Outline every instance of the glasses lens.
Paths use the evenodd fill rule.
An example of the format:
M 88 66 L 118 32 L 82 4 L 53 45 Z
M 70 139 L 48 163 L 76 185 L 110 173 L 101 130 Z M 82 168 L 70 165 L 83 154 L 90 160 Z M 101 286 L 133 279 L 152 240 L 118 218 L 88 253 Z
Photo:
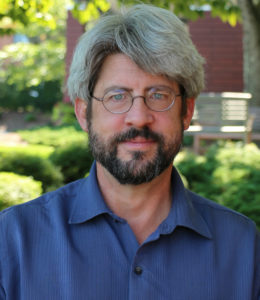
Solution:
M 147 92 L 146 99 L 146 103 L 149 108 L 155 111 L 163 111 L 168 109 L 173 103 L 175 99 L 175 95 L 173 91 L 172 90 L 165 87 L 155 87 L 157 88 L 153 88 Z
M 105 95 L 103 99 L 103 103 L 107 110 L 108 110 L 113 113 L 122 113 L 128 111 L 131 106 L 132 101 L 132 97 L 131 96 L 127 91 L 123 90 L 114 90 L 110 91 Z

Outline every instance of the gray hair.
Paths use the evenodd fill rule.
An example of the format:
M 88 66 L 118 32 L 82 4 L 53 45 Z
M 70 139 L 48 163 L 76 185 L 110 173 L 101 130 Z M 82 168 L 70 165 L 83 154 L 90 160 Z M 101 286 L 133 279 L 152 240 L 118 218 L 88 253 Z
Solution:
M 86 100 L 90 100 L 102 65 L 106 57 L 111 54 L 122 53 L 131 58 L 140 68 L 149 73 L 156 75 L 165 75 L 168 79 L 176 81 L 184 90 L 186 97 L 197 97 L 204 86 L 204 73 L 203 66 L 204 60 L 197 51 L 191 40 L 184 24 L 171 12 L 167 10 L 149 5 L 141 4 L 132 7 L 128 10 L 124 12 L 118 12 L 114 14 L 102 16 L 94 27 L 90 30 L 82 35 L 76 47 L 70 69 L 70 74 L 68 80 L 68 90 L 70 97 L 73 102 L 77 97 Z

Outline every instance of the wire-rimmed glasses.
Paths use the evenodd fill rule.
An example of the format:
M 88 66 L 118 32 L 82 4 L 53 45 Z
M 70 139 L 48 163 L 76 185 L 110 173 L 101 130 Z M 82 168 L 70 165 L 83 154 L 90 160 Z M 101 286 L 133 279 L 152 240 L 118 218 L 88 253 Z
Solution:
M 92 97 L 97 100 L 102 102 L 105 109 L 112 113 L 116 114 L 120 114 L 128 112 L 131 108 L 135 99 L 138 98 L 142 98 L 144 101 L 147 107 L 153 111 L 160 112 L 166 111 L 170 109 L 174 104 L 176 97 L 181 96 L 181 94 L 177 94 L 170 88 L 166 86 L 155 86 L 145 91 L 144 96 L 138 95 L 140 96 L 132 96 L 129 90 L 122 88 L 112 88 L 108 90 L 102 98 L 100 98 L 93 96 Z

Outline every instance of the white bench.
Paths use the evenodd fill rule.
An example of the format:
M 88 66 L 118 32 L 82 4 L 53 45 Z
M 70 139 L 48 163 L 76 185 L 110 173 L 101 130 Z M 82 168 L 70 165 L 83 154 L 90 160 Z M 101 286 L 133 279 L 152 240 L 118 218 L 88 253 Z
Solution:
M 251 94 L 247 93 L 235 93 L 226 92 L 222 93 L 209 93 L 201 94 L 196 100 L 195 111 L 190 128 L 185 133 L 185 135 L 190 135 L 194 137 L 193 145 L 194 151 L 198 153 L 200 148 L 200 140 L 229 139 L 242 139 L 247 143 L 251 142 L 251 138 L 253 121 L 253 116 L 249 116 L 248 109 L 248 103 L 251 98 Z

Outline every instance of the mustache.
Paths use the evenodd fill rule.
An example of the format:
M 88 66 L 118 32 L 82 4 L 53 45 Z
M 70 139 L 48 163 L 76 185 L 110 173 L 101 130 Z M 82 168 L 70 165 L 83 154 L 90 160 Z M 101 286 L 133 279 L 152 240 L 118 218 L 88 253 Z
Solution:
M 130 139 L 133 139 L 137 137 L 142 137 L 146 139 L 150 139 L 156 142 L 160 142 L 162 141 L 162 137 L 160 134 L 156 133 L 148 128 L 149 127 L 145 127 L 140 129 L 132 128 L 131 128 L 125 132 L 118 134 L 114 137 L 113 141 L 116 143 L 118 143 L 126 141 Z

